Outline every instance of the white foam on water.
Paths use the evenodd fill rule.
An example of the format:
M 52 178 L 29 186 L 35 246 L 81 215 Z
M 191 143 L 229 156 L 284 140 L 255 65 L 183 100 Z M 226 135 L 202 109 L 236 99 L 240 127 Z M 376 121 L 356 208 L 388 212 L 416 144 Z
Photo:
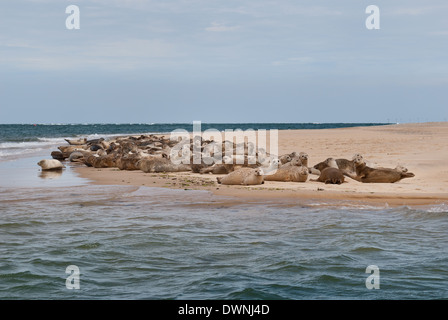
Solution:
M 448 204 L 443 203 L 441 204 L 432 206 L 424 211 L 431 213 L 448 213 Z

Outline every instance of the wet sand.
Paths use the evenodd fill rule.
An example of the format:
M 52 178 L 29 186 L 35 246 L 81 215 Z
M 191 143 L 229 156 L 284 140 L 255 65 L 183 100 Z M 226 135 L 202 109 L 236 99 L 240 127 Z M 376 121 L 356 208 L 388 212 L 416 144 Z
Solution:
M 99 169 L 76 165 L 74 170 L 83 178 L 89 179 L 91 183 L 98 185 L 126 185 L 196 190 L 207 190 L 216 195 L 244 198 L 251 202 L 272 201 L 284 201 L 300 199 L 314 199 L 324 202 L 328 200 L 347 201 L 358 201 L 379 205 L 423 205 L 444 203 L 448 202 L 448 122 L 436 123 L 402 124 L 384 126 L 313 130 L 279 130 L 279 154 L 304 151 L 308 153 L 310 167 L 330 157 L 351 159 L 354 153 L 362 154 L 370 166 L 387 167 L 393 168 L 401 164 L 416 175 L 412 178 L 407 178 L 395 183 L 363 183 L 347 178 L 343 185 L 327 185 L 309 180 L 304 183 L 266 181 L 264 185 L 250 186 L 223 186 L 216 183 L 216 177 L 223 175 L 199 174 L 185 172 L 179 173 L 145 173 L 141 171 L 122 171 L 116 168 Z M 309 178 L 318 178 L 314 174 Z

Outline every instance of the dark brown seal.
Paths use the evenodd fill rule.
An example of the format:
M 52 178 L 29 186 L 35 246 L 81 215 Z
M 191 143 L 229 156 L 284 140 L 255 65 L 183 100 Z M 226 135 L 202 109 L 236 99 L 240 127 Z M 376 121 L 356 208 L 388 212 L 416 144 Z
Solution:
M 322 182 L 326 184 L 341 184 L 345 182 L 345 178 L 343 173 L 340 169 L 331 167 L 327 167 L 322 170 L 318 179 L 314 179 L 309 181 L 315 181 Z

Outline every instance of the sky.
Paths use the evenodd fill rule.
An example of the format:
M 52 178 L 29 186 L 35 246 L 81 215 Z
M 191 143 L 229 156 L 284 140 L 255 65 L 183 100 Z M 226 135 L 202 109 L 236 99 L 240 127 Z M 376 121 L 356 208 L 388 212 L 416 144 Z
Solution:
M 219 123 L 266 122 L 351 122 L 409 122 L 448 121 L 448 2 L 444 0 L 326 0 L 285 0 L 279 1 L 249 0 L 1 0 L 0 5 L 0 123 L 188 123 L 195 121 Z M 380 11 L 380 29 L 369 30 L 366 26 L 368 5 L 376 5 Z M 77 5 L 80 11 L 80 29 L 67 29 L 66 21 L 70 14 L 65 11 L 69 5 Z

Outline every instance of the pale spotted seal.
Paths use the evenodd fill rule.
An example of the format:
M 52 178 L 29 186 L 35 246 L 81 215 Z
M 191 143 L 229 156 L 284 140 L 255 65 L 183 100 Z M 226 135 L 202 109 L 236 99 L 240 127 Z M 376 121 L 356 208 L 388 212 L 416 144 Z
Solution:
M 246 168 L 241 168 L 234 171 L 230 173 L 223 177 L 217 177 L 217 183 L 225 185 L 259 185 L 264 183 L 263 174 L 263 170 L 259 168 L 250 168 L 244 167 Z

